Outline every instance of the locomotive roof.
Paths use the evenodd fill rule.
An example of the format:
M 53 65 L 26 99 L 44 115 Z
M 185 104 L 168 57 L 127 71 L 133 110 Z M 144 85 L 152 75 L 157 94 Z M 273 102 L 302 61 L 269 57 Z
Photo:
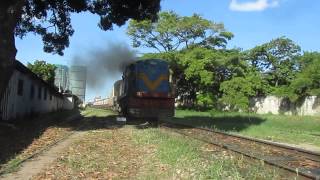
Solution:
M 143 60 L 138 60 L 134 62 L 129 64 L 128 66 L 142 63 L 152 63 L 153 62 L 158 64 L 162 64 L 163 63 L 167 64 L 169 63 L 165 60 L 161 59 L 141 59 Z

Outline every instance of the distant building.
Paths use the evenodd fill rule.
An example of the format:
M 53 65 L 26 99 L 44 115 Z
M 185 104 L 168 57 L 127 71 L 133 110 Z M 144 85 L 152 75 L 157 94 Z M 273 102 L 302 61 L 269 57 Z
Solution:
M 60 92 L 70 91 L 75 95 L 83 102 L 85 102 L 86 82 L 86 67 L 82 66 L 72 66 L 68 68 L 67 66 L 61 65 L 56 65 L 57 69 L 56 68 L 55 84 L 59 89 Z
M 71 66 L 69 69 L 69 91 L 70 89 L 72 93 L 77 96 L 84 102 L 85 102 L 86 83 L 86 75 L 87 75 L 86 71 L 86 67 L 82 66 Z
M 95 97 L 92 103 L 92 105 L 96 106 L 97 107 L 111 107 L 112 105 L 112 98 L 101 98 L 101 96 L 97 96 L 99 97 Z
M 99 97 L 94 97 L 93 103 L 94 102 L 96 102 L 101 100 L 102 99 L 101 96 L 97 96 Z
M 59 92 L 63 92 L 69 89 L 69 71 L 67 66 L 63 65 L 54 65 L 57 67 L 55 71 L 55 82 L 54 80 L 55 86 L 59 88 Z

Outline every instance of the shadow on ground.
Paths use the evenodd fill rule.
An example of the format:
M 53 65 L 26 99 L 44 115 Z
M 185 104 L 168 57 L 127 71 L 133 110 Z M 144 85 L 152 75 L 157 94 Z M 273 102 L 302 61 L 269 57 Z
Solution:
M 65 111 L 46 114 L 31 118 L 26 118 L 19 120 L 12 121 L 8 123 L 0 123 L 0 173 L 1 171 L 1 167 L 14 157 L 26 150 L 27 146 L 28 147 L 38 139 L 51 127 L 55 128 L 63 128 L 69 131 L 86 131 L 104 129 L 113 129 L 122 128 L 125 124 L 125 123 L 117 122 L 116 119 L 117 115 L 108 115 L 101 117 L 93 116 L 85 117 L 81 114 L 79 110 L 75 110 L 71 111 Z M 137 129 L 141 129 L 154 126 L 149 124 L 145 126 L 145 121 L 141 120 L 134 120 L 126 123 L 127 125 L 134 125 Z M 70 117 L 72 116 L 77 116 L 79 117 L 72 120 L 66 120 L 66 117 Z M 43 138 L 46 140 L 47 137 Z
M 169 122 L 179 123 L 198 127 L 211 128 L 217 129 L 223 131 L 232 131 L 239 132 L 246 129 L 251 126 L 258 125 L 264 122 L 266 120 L 258 117 L 244 116 L 240 116 L 220 117 L 216 117 L 210 118 L 212 117 L 194 116 L 187 116 L 189 117 L 179 118 L 172 118 Z
M 64 119 L 60 117 L 67 117 L 73 114 L 81 114 L 77 109 L 73 111 L 64 111 L 46 114 L 35 117 L 30 117 L 18 120 L 12 121 L 8 123 L 1 123 L 0 128 L 0 166 L 5 163 L 24 150 L 36 139 L 38 138 L 50 127 L 56 126 L 57 124 L 62 123 Z

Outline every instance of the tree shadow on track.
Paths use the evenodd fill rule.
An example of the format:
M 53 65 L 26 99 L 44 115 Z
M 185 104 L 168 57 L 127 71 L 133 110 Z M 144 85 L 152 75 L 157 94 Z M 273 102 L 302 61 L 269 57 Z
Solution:
M 258 117 L 244 116 L 242 116 L 238 115 L 240 116 L 220 117 L 211 117 L 195 116 L 191 116 L 180 118 L 175 117 L 167 121 L 171 122 L 184 124 L 196 127 L 210 128 L 219 130 L 224 131 L 230 131 L 239 132 L 244 130 L 250 127 L 251 126 L 255 126 L 260 124 L 264 122 L 266 120 Z

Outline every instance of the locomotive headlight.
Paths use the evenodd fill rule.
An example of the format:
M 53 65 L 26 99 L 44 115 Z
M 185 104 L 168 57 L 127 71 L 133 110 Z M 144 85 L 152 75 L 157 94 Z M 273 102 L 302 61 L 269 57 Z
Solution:
M 144 92 L 136 92 L 136 94 L 138 97 L 142 97 Z

